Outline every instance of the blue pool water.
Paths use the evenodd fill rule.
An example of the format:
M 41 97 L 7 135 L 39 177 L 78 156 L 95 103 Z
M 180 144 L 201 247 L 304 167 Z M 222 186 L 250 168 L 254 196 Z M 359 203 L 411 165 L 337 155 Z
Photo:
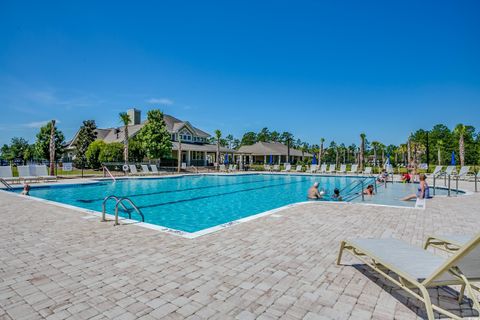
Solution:
M 347 201 L 357 202 L 362 200 L 355 194 L 362 188 L 360 183 L 363 179 L 365 185 L 372 182 L 373 178 L 326 176 L 254 174 L 250 175 L 204 175 L 167 178 L 132 179 L 120 180 L 116 182 L 106 181 L 90 184 L 31 188 L 31 196 L 101 212 L 103 199 L 109 195 L 128 197 L 143 211 L 145 222 L 187 232 L 194 232 L 294 203 L 306 201 L 306 191 L 315 182 L 319 182 L 320 188 L 326 191 L 325 201 L 329 201 L 334 188 L 339 188 Z M 387 188 L 378 188 L 378 195 L 365 200 L 374 203 L 393 205 L 413 206 L 413 202 L 407 203 L 399 201 L 400 197 L 415 192 L 416 185 L 389 184 Z M 107 206 L 107 213 L 114 214 L 114 201 L 110 201 Z M 139 216 L 132 212 L 132 219 L 140 220 Z M 127 217 L 127 212 L 119 211 L 120 216 Z M 437 195 L 446 192 L 438 190 Z

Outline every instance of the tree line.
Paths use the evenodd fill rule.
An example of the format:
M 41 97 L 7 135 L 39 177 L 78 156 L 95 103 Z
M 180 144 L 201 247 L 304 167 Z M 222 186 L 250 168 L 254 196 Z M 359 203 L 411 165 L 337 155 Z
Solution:
M 361 166 L 367 163 L 376 166 L 382 166 L 387 160 L 394 165 L 408 165 L 414 163 L 426 163 L 442 165 L 451 164 L 452 153 L 457 164 L 478 165 L 480 160 L 480 134 L 473 126 L 460 124 L 451 129 L 443 124 L 438 124 L 429 129 L 419 129 L 405 138 L 405 142 L 398 145 L 382 143 L 380 139 L 370 139 L 363 133 L 358 136 L 358 146 L 354 143 L 349 145 L 332 140 L 327 142 L 326 138 L 320 138 L 317 144 L 310 144 L 299 139 L 289 132 L 271 131 L 265 127 L 258 132 L 248 131 L 240 138 L 235 138 L 231 133 L 224 137 L 219 129 L 210 139 L 210 143 L 217 144 L 217 154 L 220 146 L 236 149 L 259 142 L 279 142 L 308 153 L 315 154 L 320 163 L 357 163 Z M 130 138 L 128 133 L 130 118 L 127 113 L 119 113 L 119 120 L 123 127 L 123 142 L 106 143 L 97 139 L 95 120 L 84 120 L 75 139 L 75 161 L 77 167 L 99 168 L 103 162 L 139 162 L 145 159 L 158 159 L 171 157 L 172 143 L 161 110 L 149 110 L 147 118 L 147 122 L 135 136 Z M 52 121 L 40 128 L 33 145 L 22 137 L 14 137 L 9 145 L 3 145 L 0 150 L 0 157 L 8 161 L 28 161 L 49 159 L 53 153 L 56 161 L 64 155 L 65 139 L 63 134 Z M 50 143 L 52 136 L 55 143 Z M 55 149 L 51 154 L 52 144 Z

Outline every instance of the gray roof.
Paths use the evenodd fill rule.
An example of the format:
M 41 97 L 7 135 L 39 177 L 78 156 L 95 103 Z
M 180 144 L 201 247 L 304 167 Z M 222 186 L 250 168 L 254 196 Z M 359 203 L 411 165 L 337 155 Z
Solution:
M 255 155 L 280 155 L 287 156 L 288 151 L 288 147 L 282 143 L 276 142 L 258 142 L 252 145 L 243 146 L 239 148 L 238 153 L 243 153 Z M 299 156 L 312 157 L 313 155 L 307 152 L 302 153 L 302 151 L 297 149 L 290 148 L 290 156 Z
M 216 144 L 202 144 L 186 143 L 182 143 L 182 151 L 191 151 L 216 152 L 217 148 Z M 223 153 L 237 153 L 238 151 L 224 147 L 220 147 L 220 152 Z M 178 150 L 178 142 L 172 142 L 172 150 Z
M 187 121 L 182 121 L 172 116 L 164 114 L 164 119 L 167 129 L 170 134 L 177 133 L 183 128 L 186 127 L 194 134 L 199 137 L 207 138 L 211 136 L 207 133 L 193 126 Z M 116 128 L 100 128 L 96 129 L 97 135 L 97 140 L 102 140 L 107 143 L 118 142 L 123 142 L 125 126 L 123 126 Z M 134 125 L 129 125 L 128 130 L 129 138 L 135 136 L 139 131 L 148 121 L 148 119 L 140 124 Z M 72 148 L 76 140 L 78 134 L 78 130 L 77 132 L 69 143 L 67 148 Z

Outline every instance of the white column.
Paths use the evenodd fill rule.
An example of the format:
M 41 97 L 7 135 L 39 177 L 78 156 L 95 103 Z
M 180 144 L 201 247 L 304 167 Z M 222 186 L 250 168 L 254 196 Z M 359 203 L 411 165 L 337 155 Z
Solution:
M 264 159 L 264 164 L 267 164 L 267 157 L 265 154 Z
M 189 150 L 187 150 L 187 156 L 186 160 L 187 166 L 189 166 L 191 162 L 191 151 Z
M 207 153 L 208 152 L 204 151 L 204 165 L 207 166 Z

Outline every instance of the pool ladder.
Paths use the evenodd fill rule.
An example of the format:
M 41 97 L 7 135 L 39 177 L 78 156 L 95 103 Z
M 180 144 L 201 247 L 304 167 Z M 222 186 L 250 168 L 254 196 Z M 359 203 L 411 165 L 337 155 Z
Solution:
M 7 190 L 12 190 L 12 186 L 5 180 L 6 179 L 0 178 L 0 182 L 5 186 Z
M 105 219 L 106 211 L 106 204 L 109 199 L 113 199 L 116 201 L 115 206 L 115 221 L 114 225 L 119 225 L 118 218 L 118 207 L 121 205 L 126 212 L 128 213 L 129 219 L 131 219 L 131 213 L 124 204 L 123 202 L 125 201 L 129 203 L 137 213 L 141 216 L 142 222 L 144 222 L 144 216 L 140 209 L 134 204 L 132 200 L 127 197 L 118 197 L 114 195 L 111 195 L 104 198 L 102 205 L 102 217 L 101 221 L 103 222 L 108 221 Z

